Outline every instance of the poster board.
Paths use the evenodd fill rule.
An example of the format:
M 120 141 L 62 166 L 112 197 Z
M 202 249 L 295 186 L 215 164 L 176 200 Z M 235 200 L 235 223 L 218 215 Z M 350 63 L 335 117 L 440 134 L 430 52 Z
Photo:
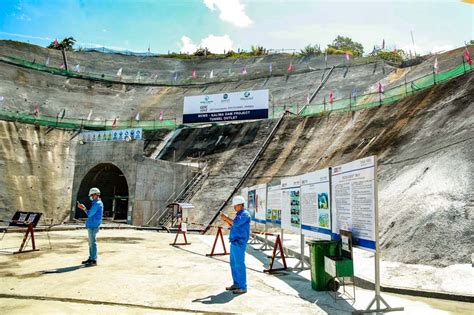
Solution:
M 293 177 L 289 177 L 281 180 L 281 186 L 282 196 L 281 200 L 282 204 L 281 221 L 281 226 L 283 229 L 291 231 L 299 234 L 301 230 L 300 187 L 300 176 L 295 176 Z
M 352 232 L 353 240 L 353 245 L 371 251 L 375 251 L 376 247 L 376 167 L 375 156 L 372 156 L 341 165 L 332 168 L 331 173 L 332 207 L 332 233 L 339 239 L 339 230 L 343 229 Z
M 255 215 L 254 220 L 259 223 L 266 224 L 266 220 L 267 198 L 267 184 L 265 183 L 266 184 L 261 184 L 254 186 L 255 188 L 256 193 L 255 204 Z
M 255 219 L 256 203 L 257 202 L 256 197 L 257 197 L 256 192 L 256 186 L 251 186 L 253 187 L 248 187 L 247 194 L 247 209 L 253 221 Z
M 273 186 L 268 186 L 267 191 L 267 205 L 266 222 L 276 225 L 281 225 L 281 210 L 282 206 L 281 197 L 281 185 L 275 185 Z
M 304 235 L 327 240 L 331 240 L 331 213 L 330 190 L 330 177 L 329 168 L 318 170 L 318 171 L 307 173 L 301 176 L 301 228 Z
M 241 189 L 240 193 L 243 198 L 244 198 L 245 202 L 245 208 L 248 209 L 248 187 L 245 187 Z

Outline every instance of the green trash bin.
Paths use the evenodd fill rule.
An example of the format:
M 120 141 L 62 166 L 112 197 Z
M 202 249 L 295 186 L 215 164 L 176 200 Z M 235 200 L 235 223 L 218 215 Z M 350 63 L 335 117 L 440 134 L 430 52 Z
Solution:
M 319 291 L 329 291 L 328 283 L 333 278 L 325 272 L 325 263 L 324 256 L 340 256 L 340 241 L 318 240 L 319 241 L 314 241 L 308 241 L 307 243 L 310 248 L 311 274 L 311 285 L 314 290 Z

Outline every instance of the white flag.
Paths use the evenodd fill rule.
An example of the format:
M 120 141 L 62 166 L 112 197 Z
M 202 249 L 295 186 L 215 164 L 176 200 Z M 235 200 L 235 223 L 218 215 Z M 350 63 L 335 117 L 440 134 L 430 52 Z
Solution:
M 120 68 L 117 72 L 117 76 L 122 76 L 122 68 Z
M 273 69 L 272 63 L 270 63 L 269 66 L 269 72 L 271 76 Z
M 435 57 L 434 66 L 433 65 L 434 71 L 435 74 L 436 72 L 436 75 L 439 71 L 439 67 L 437 57 Z
M 242 70 L 242 75 L 247 75 L 247 70 L 245 66 Z
M 211 79 L 214 77 L 213 70 L 211 70 L 209 77 Z
M 50 60 L 49 56 L 45 61 L 45 65 L 48 66 L 50 61 Z
M 306 103 L 309 104 L 310 102 L 310 96 L 311 95 L 307 94 Z
M 140 121 L 140 114 L 138 111 L 135 118 L 136 121 Z
M 87 120 L 89 121 L 91 119 L 92 113 L 94 111 L 90 110 L 89 115 L 88 113 Z
M 159 120 L 162 121 L 163 119 L 163 115 L 164 115 L 163 111 L 161 111 L 159 116 Z
M 4 96 L 0 96 L 0 102 L 3 102 L 4 100 Z
M 80 70 L 80 66 L 78 63 L 75 67 L 75 71 L 78 72 L 80 72 L 81 68 Z

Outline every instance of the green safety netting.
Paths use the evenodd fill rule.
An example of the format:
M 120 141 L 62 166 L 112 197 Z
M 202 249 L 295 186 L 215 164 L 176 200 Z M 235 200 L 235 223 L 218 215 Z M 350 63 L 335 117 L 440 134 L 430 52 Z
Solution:
M 435 74 L 429 74 L 397 86 L 386 89 L 383 94 L 377 92 L 361 95 L 351 98 L 334 100 L 332 103 L 326 102 L 326 104 L 311 104 L 306 106 L 299 104 L 280 106 L 274 106 L 269 109 L 269 118 L 278 118 L 287 110 L 293 113 L 299 113 L 302 108 L 301 116 L 317 115 L 323 113 L 360 110 L 394 102 L 412 94 L 465 73 L 473 69 L 470 65 L 463 63 L 450 70 Z M 133 120 L 121 121 L 117 121 L 115 125 L 113 120 L 91 120 L 72 118 L 67 118 L 61 119 L 56 117 L 46 116 L 37 116 L 30 113 L 23 113 L 0 110 L 0 120 L 18 122 L 52 127 L 72 129 L 105 130 L 115 128 L 142 128 L 145 130 L 174 129 L 184 125 L 177 125 L 175 120 L 145 120 L 137 121 Z M 73 77 L 90 78 L 81 74 L 30 62 L 20 59 L 12 57 L 8 57 L 9 61 L 30 68 L 55 74 L 65 75 Z

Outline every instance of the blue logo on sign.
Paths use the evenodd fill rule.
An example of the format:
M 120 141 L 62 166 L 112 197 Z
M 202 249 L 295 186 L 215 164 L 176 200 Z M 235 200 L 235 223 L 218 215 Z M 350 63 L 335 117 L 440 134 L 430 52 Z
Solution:
M 223 96 L 224 99 L 228 99 L 228 95 L 226 92 Z
M 246 91 L 248 92 L 244 92 L 244 97 L 246 97 L 246 98 L 250 96 L 250 92 Z
M 209 96 L 205 96 L 205 101 L 208 101 L 209 100 Z

